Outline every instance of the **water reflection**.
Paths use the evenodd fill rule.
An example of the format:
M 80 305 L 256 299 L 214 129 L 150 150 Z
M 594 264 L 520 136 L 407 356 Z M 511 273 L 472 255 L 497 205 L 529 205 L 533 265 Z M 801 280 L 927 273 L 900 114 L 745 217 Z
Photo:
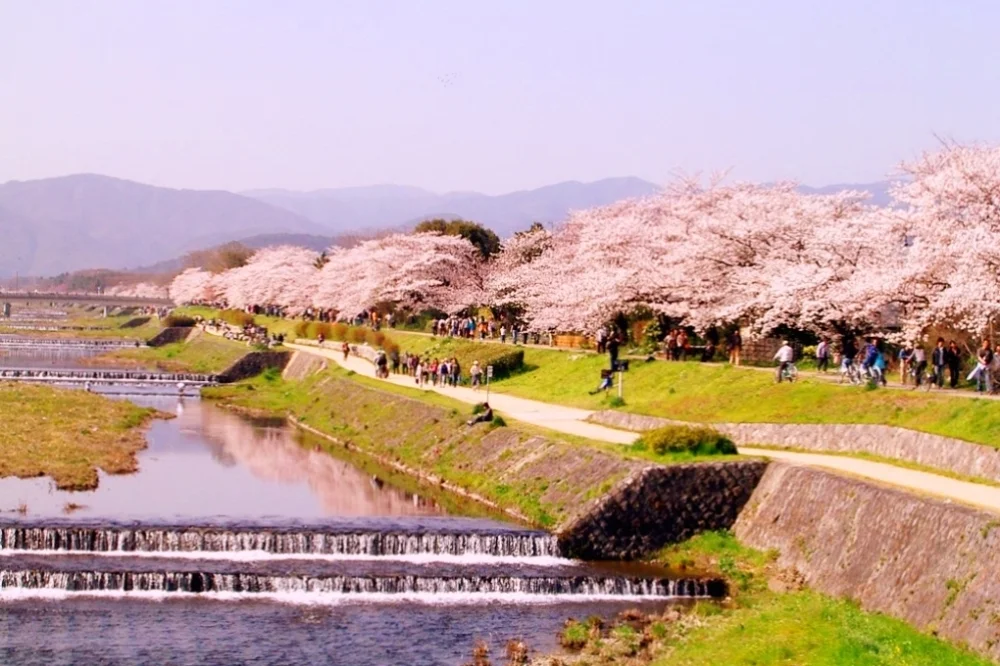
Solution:
M 15 368 L 81 369 L 90 367 L 81 362 L 84 358 L 97 355 L 108 351 L 103 349 L 72 348 L 62 347 L 51 349 L 47 349 L 8 347 L 0 347 L 0 367 Z
M 86 492 L 59 491 L 49 479 L 0 478 L 0 511 L 10 512 L 25 504 L 28 518 L 62 516 L 68 503 L 82 505 L 71 516 L 85 518 L 181 520 L 204 519 L 276 519 L 315 520 L 334 516 L 355 517 L 378 516 L 432 516 L 446 513 L 435 503 L 374 480 L 370 475 L 344 461 L 300 445 L 297 433 L 286 426 L 260 426 L 197 399 L 141 397 L 133 400 L 178 414 L 176 419 L 155 422 L 148 433 L 149 448 L 139 454 L 139 473 L 121 476 L 101 475 L 98 490 Z

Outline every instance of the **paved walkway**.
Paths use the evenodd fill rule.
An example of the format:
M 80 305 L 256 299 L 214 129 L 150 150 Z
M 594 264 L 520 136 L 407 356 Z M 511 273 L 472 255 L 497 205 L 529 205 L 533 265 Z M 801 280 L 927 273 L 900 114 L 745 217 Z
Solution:
M 740 447 L 741 454 L 757 456 L 828 469 L 910 490 L 991 510 L 1000 513 L 1000 487 L 967 482 L 940 475 L 852 457 L 744 447 Z M 612 443 L 630 443 L 639 437 L 636 433 L 609 428 L 584 421 L 594 412 L 490 392 L 489 401 L 494 410 L 507 415 L 514 419 L 564 433 Z M 341 351 L 313 346 L 285 343 L 288 348 L 329 358 L 344 367 L 366 376 L 374 376 L 374 366 L 368 361 L 353 355 L 345 362 Z M 486 397 L 485 390 L 476 391 L 463 387 L 425 387 L 425 388 L 469 404 L 482 403 Z M 392 375 L 385 381 L 410 388 L 418 388 L 410 376 Z

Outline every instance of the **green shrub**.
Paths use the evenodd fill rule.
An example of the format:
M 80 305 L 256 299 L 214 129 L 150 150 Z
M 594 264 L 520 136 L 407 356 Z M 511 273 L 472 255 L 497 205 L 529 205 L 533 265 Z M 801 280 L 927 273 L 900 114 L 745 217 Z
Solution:
M 336 322 L 331 325 L 330 332 L 330 339 L 338 341 L 343 341 L 347 339 L 349 327 L 345 322 Z
M 309 324 L 311 323 L 308 321 L 302 320 L 295 323 L 293 330 L 296 338 L 307 338 L 308 336 Z
M 187 328 L 194 327 L 196 324 L 195 318 L 184 315 L 179 315 L 171 314 L 164 319 L 164 327 L 178 327 Z
M 233 326 L 241 327 L 241 328 L 254 323 L 254 316 L 251 314 L 241 310 L 228 309 L 220 311 L 219 318 Z
M 367 342 L 367 329 L 360 327 L 350 327 L 347 336 L 349 342 L 360 344 Z
M 495 428 L 502 427 L 506 427 L 507 425 L 505 421 L 502 417 L 498 415 L 494 415 L 493 420 L 492 418 L 491 425 Z
M 649 450 L 658 455 L 664 455 L 668 453 L 687 452 L 696 455 L 720 455 L 737 453 L 737 448 L 733 441 L 715 429 L 705 426 L 670 425 L 647 432 L 634 444 L 638 450 Z
M 816 358 L 817 349 L 817 345 L 809 345 L 802 348 L 802 358 Z
M 565 626 L 560 635 L 560 644 L 565 648 L 575 650 L 579 650 L 586 646 L 589 636 L 589 629 L 584 625 L 574 620 L 570 620 Z
M 524 350 L 511 346 L 466 342 L 458 345 L 451 355 L 457 358 L 462 369 L 463 375 L 467 376 L 474 361 L 478 360 L 485 373 L 487 367 L 493 365 L 493 379 L 502 379 L 518 372 L 524 367 Z

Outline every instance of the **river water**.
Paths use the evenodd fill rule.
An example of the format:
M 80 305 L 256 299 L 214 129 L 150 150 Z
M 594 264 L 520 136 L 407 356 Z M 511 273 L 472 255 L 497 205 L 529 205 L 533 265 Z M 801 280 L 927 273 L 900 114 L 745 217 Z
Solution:
M 394 486 L 386 473 L 333 456 L 283 423 L 247 420 L 191 396 L 159 395 L 140 386 L 94 388 L 173 414 L 175 418 L 153 422 L 135 475 L 101 476 L 96 491 L 61 492 L 47 479 L 0 478 L 0 664 L 460 664 L 469 660 L 475 640 L 485 640 L 498 658 L 507 639 L 524 639 L 537 650 L 554 651 L 558 632 L 567 617 L 609 616 L 628 608 L 658 609 L 691 597 L 719 594 L 719 587 L 643 567 L 576 562 L 563 557 L 553 536 L 496 518 L 469 515 L 440 498 Z M 0 357 L 0 367 L 72 368 L 87 350 L 22 350 Z

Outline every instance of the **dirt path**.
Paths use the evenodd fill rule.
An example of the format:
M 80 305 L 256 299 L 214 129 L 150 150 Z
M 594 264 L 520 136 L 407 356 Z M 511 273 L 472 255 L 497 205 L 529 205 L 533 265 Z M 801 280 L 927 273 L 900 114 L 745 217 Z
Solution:
M 852 457 L 741 447 L 740 452 L 747 455 L 759 456 L 827 469 L 872 480 L 923 494 L 935 496 L 991 510 L 1000 513 L 1000 487 L 967 482 L 940 475 Z M 490 392 L 489 401 L 494 410 L 507 415 L 514 419 L 565 433 L 613 443 L 631 443 L 639 436 L 635 433 L 609 428 L 584 421 L 594 412 Z M 368 361 L 352 355 L 345 361 L 339 351 L 307 345 L 285 344 L 291 349 L 314 354 L 334 360 L 341 366 L 366 376 L 374 376 L 374 366 Z M 486 392 L 463 387 L 422 387 L 472 405 L 486 400 Z M 418 388 L 410 376 L 393 375 L 384 381 L 411 388 Z

